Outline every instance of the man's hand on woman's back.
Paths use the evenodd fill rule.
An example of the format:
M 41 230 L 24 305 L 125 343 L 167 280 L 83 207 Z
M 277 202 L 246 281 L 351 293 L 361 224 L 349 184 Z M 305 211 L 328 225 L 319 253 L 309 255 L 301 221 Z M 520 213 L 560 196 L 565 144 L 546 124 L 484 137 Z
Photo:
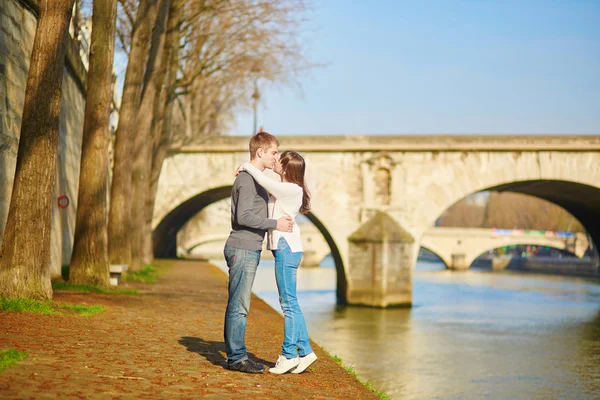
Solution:
M 281 216 L 277 221 L 277 230 L 281 231 L 282 232 L 292 232 L 293 228 L 293 221 L 291 217 L 287 216 Z

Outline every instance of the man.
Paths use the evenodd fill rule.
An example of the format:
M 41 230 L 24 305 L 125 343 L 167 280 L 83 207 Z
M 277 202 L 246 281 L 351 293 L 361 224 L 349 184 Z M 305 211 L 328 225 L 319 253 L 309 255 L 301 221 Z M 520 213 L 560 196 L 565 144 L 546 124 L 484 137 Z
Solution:
M 277 220 L 267 218 L 268 193 L 246 172 L 242 172 L 237 176 L 232 189 L 231 218 L 232 230 L 224 248 L 224 254 L 229 269 L 228 302 L 225 317 L 224 337 L 226 346 L 228 369 L 248 373 L 264 373 L 264 366 L 248 358 L 244 340 L 247 316 L 250 308 L 251 289 L 253 284 L 265 234 L 268 229 L 276 229 L 283 232 L 292 232 L 293 220 L 286 215 Z M 251 138 L 249 146 L 251 162 L 255 167 L 262 171 L 267 168 L 272 169 L 276 161 L 279 143 L 276 137 L 266 132 L 259 132 Z

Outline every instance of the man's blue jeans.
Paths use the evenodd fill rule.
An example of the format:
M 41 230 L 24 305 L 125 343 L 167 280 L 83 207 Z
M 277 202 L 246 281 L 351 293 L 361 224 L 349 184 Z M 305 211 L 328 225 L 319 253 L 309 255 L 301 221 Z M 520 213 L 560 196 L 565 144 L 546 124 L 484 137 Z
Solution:
M 284 238 L 280 238 L 276 248 L 273 252 L 275 259 L 275 273 L 279 294 L 279 298 L 284 317 L 284 341 L 282 345 L 282 355 L 288 359 L 309 354 L 313 351 L 310 345 L 305 320 L 297 300 L 296 290 L 297 270 L 300 264 L 303 252 L 292 252 L 287 242 Z
M 244 339 L 245 335 L 246 319 L 250 309 L 251 292 L 258 264 L 260 260 L 260 251 L 252 251 L 237 248 L 225 245 L 224 254 L 229 270 L 228 297 L 228 302 L 225 315 L 224 338 L 229 366 L 242 361 L 248 358 Z

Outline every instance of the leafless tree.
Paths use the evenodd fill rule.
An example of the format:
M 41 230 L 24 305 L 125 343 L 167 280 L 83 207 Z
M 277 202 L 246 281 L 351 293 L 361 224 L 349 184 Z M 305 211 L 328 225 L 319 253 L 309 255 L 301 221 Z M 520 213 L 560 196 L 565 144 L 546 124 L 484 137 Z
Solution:
M 138 270 L 145 264 L 151 262 L 151 258 L 145 258 L 143 252 L 145 223 L 146 219 L 145 212 L 146 198 L 150 184 L 153 144 L 152 132 L 157 124 L 160 112 L 157 108 L 165 104 L 160 104 L 167 68 L 163 66 L 166 35 L 171 0 L 159 0 L 155 22 L 151 41 L 150 56 L 147 64 L 141 103 L 138 113 L 136 130 L 134 138 L 133 155 L 131 213 L 131 228 L 129 232 L 131 243 L 131 269 Z
M 154 24 L 158 0 L 140 0 L 137 9 L 137 14 L 131 25 L 131 44 L 129 50 L 129 56 L 123 90 L 121 106 L 119 112 L 119 122 L 116 134 L 114 149 L 114 158 L 110 202 L 108 233 L 110 262 L 120 264 L 131 264 L 131 222 L 130 218 L 132 189 L 133 147 L 137 117 L 139 110 L 151 39 L 151 29 Z M 131 4 L 122 1 L 121 4 Z
M 440 217 L 439 224 L 441 226 L 498 228 L 509 229 L 522 229 L 577 232 L 585 232 L 584 228 L 578 220 L 560 206 L 536 197 L 517 193 L 505 192 L 490 192 L 486 202 L 474 201 L 475 196 L 470 196 L 458 202 L 450 208 Z
M 301 43 L 298 38 L 306 6 L 304 0 L 191 0 L 172 2 L 166 19 L 168 26 L 164 36 L 156 35 L 165 20 L 155 23 L 155 30 L 151 44 L 156 50 L 156 64 L 146 63 L 141 104 L 138 112 L 135 136 L 137 143 L 132 153 L 134 161 L 132 180 L 133 184 L 132 211 L 135 227 L 131 226 L 127 230 L 133 243 L 131 263 L 134 269 L 151 260 L 151 221 L 159 174 L 168 149 L 180 144 L 201 143 L 209 135 L 222 133 L 233 120 L 235 111 L 247 106 L 257 78 L 270 84 L 289 82 L 311 66 L 304 60 Z M 134 25 L 130 16 L 136 2 L 129 0 L 121 0 L 123 14 L 119 22 L 122 32 L 118 35 L 123 48 L 128 52 L 131 61 L 134 47 L 127 38 L 127 28 Z M 115 172 L 123 164 L 115 159 Z M 187 127 L 183 134 L 173 127 Z M 148 149 L 152 152 L 150 157 L 146 157 Z
M 52 203 L 54 194 L 61 94 L 68 25 L 71 18 L 74 0 L 45 0 L 40 2 L 40 12 L 32 52 L 26 88 L 16 169 L 7 223 L 3 240 L 3 248 L 0 254 L 0 297 L 24 297 L 46 299 L 53 297 L 50 281 L 50 246 Z
M 108 157 L 109 123 L 112 95 L 112 69 L 114 53 L 114 45 L 116 10 L 116 0 L 94 0 L 93 7 L 91 43 L 84 125 L 75 236 L 73 252 L 70 268 L 70 282 L 75 283 L 109 286 L 109 271 L 107 225 L 107 198 L 109 161 Z

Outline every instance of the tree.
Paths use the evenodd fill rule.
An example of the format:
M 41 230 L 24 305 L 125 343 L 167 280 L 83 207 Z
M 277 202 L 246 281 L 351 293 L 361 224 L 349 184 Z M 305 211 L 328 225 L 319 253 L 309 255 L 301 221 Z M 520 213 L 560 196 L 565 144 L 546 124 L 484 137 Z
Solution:
M 144 232 L 151 232 L 153 213 L 159 176 L 172 134 L 173 109 L 175 101 L 176 80 L 179 63 L 179 52 L 181 36 L 181 31 L 183 0 L 172 0 L 169 14 L 167 30 L 161 66 L 163 70 L 160 74 L 165 81 L 161 91 L 156 96 L 152 137 L 152 150 L 149 183 L 145 200 L 145 219 Z M 149 263 L 153 257 L 152 235 L 144 234 L 142 240 L 142 259 Z
M 569 213 L 561 207 L 555 204 L 539 198 L 524 194 L 507 192 L 491 192 L 488 201 L 488 205 L 489 211 L 486 219 L 483 223 L 484 227 L 493 227 L 515 229 L 524 229 L 558 231 L 585 232 L 585 230 L 579 221 Z
M 584 228 L 578 220 L 561 207 L 557 205 L 539 198 L 519 193 L 490 191 L 492 192 L 483 192 L 467 197 L 453 205 L 440 217 L 439 224 L 441 226 L 516 229 L 524 229 L 558 231 L 585 232 Z M 482 193 L 487 195 L 485 199 L 481 198 Z
M 73 252 L 70 268 L 69 282 L 102 286 L 109 286 L 109 271 L 107 225 L 107 192 L 109 163 L 108 154 L 110 109 L 112 98 L 111 87 L 117 0 L 94 0 L 93 5 L 91 44 L 83 136 L 77 213 Z
M 313 67 L 304 57 L 304 42 L 300 40 L 307 7 L 304 0 L 245 0 L 225 1 L 221 0 L 205 1 L 196 0 L 188 2 L 183 14 L 190 17 L 184 18 L 182 30 L 185 39 L 180 58 L 181 77 L 177 80 L 177 92 L 184 129 L 179 129 L 173 136 L 170 147 L 192 144 L 202 144 L 207 136 L 218 135 L 227 129 L 233 121 L 236 112 L 251 106 L 251 101 L 257 80 L 270 85 L 292 82 L 297 76 Z
M 443 213 L 439 220 L 439 226 L 466 227 L 481 227 L 483 223 L 485 207 L 480 204 L 476 195 L 468 196 L 456 203 Z
M 129 56 L 123 90 L 122 102 L 119 112 L 119 122 L 116 134 L 114 153 L 113 178 L 111 188 L 108 231 L 109 245 L 109 258 L 111 263 L 131 265 L 131 222 L 130 218 L 132 189 L 133 141 L 139 108 L 146 66 L 149 54 L 151 28 L 154 23 L 157 4 L 158 0 L 140 0 L 135 20 L 132 24 L 131 41 Z
M 172 50 L 169 63 L 171 72 L 167 73 L 166 95 L 162 97 L 167 104 L 157 110 L 162 112 L 154 126 L 154 145 L 148 190 L 146 195 L 145 222 L 142 258 L 151 260 L 151 228 L 153 211 L 161 167 L 169 149 L 186 144 L 200 144 L 208 137 L 221 134 L 234 119 L 236 111 L 249 105 L 250 94 L 258 77 L 266 82 L 277 83 L 287 82 L 299 73 L 312 67 L 303 58 L 302 45 L 298 38 L 305 6 L 303 1 L 293 0 L 263 0 L 258 2 L 249 0 L 225 1 L 221 0 L 205 1 L 195 0 L 181 3 L 178 8 L 174 2 L 169 18 L 169 25 L 167 43 L 172 43 L 177 50 Z M 178 109 L 173 108 L 173 104 L 179 104 Z
M 40 4 L 40 12 L 32 52 L 26 88 L 15 176 L 0 262 L 0 297 L 25 297 L 37 299 L 48 299 L 53 296 L 50 281 L 50 242 L 52 205 L 56 175 L 56 165 L 62 81 L 66 48 L 66 37 L 74 0 L 42 0 Z
M 135 118 L 123 117 L 127 95 L 123 97 L 117 141 L 126 139 L 119 138 L 122 120 L 135 121 L 134 145 L 125 153 L 133 158 L 133 167 L 119 156 L 118 142 L 115 149 L 114 183 L 111 189 L 111 212 L 109 232 L 115 222 L 121 224 L 121 236 L 109 234 L 109 247 L 125 247 L 129 243 L 132 257 L 128 263 L 134 271 L 152 259 L 151 232 L 152 215 L 160 169 L 169 149 L 176 143 L 189 143 L 191 139 L 205 138 L 207 133 L 221 132 L 233 119 L 234 111 L 245 106 L 254 82 L 260 77 L 267 82 L 282 82 L 307 67 L 303 62 L 299 34 L 300 16 L 304 8 L 304 0 L 199 0 L 158 2 L 164 5 L 171 3 L 168 13 L 158 12 L 153 35 L 149 42 L 152 47 L 150 58 L 142 59 L 134 55 L 138 17 L 132 18 L 135 0 L 120 0 L 122 12 L 118 19 L 118 37 L 128 57 L 127 77 L 133 63 L 144 66 L 145 77 L 141 86 L 142 95 Z M 127 194 L 118 194 L 124 202 L 116 204 L 113 200 L 118 190 L 125 187 L 118 182 L 126 170 L 131 172 L 131 185 Z M 125 228 L 127 207 L 125 199 L 131 202 L 131 223 Z M 181 125 L 190 127 L 184 135 L 175 135 L 176 127 Z M 113 218 L 113 206 L 118 208 L 119 218 Z M 164 26 L 165 20 L 168 25 L 165 33 Z
M 157 125 L 157 104 L 160 100 L 167 69 L 162 65 L 167 26 L 171 0 L 160 0 L 155 24 L 151 42 L 150 56 L 147 63 L 142 99 L 138 113 L 136 131 L 134 139 L 132 179 L 131 220 L 130 238 L 131 242 L 131 269 L 140 270 L 143 264 L 151 262 L 151 258 L 143 259 L 142 248 L 144 242 L 145 214 L 145 208 L 146 196 L 149 186 L 152 159 L 153 141 L 152 137 L 153 125 Z

